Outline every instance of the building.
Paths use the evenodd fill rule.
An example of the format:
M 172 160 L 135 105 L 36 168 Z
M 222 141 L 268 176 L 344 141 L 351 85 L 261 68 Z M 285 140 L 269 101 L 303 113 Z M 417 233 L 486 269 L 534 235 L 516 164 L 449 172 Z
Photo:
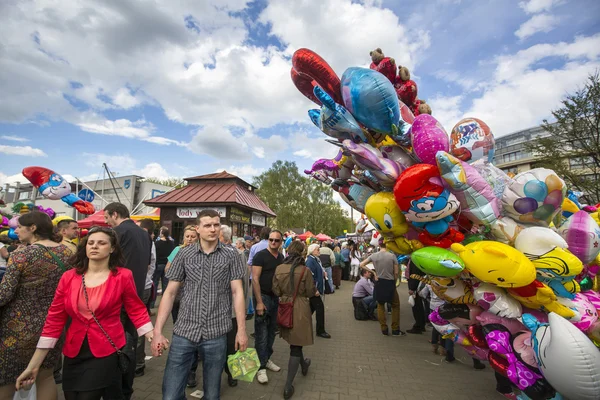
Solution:
M 103 209 L 106 204 L 117 201 L 126 205 L 132 214 L 142 214 L 151 213 L 155 208 L 145 206 L 142 201 L 152 199 L 169 191 L 171 187 L 142 180 L 145 178 L 135 175 L 129 175 L 106 179 L 102 179 L 83 182 L 74 182 L 70 184 L 73 193 L 80 193 L 82 197 L 87 196 L 86 200 L 91 201 L 97 210 Z M 59 215 L 69 216 L 77 220 L 87 217 L 76 212 L 76 210 L 60 200 L 50 200 L 43 197 L 32 184 L 25 180 L 25 183 L 18 182 L 13 185 L 5 184 L 4 201 L 10 209 L 14 204 L 19 202 L 35 204 L 46 208 L 50 207 Z
M 200 211 L 209 208 L 216 210 L 221 217 L 222 223 L 230 226 L 234 237 L 240 237 L 246 235 L 256 236 L 262 227 L 267 226 L 267 219 L 277 216 L 255 193 L 256 188 L 236 176 L 225 172 L 216 173 L 186 178 L 188 185 L 144 202 L 148 207 L 159 207 L 161 224 L 169 228 L 175 240 L 181 241 L 184 228 L 188 225 L 195 224 L 195 220 Z
M 549 133 L 540 126 L 535 127 L 515 132 L 497 139 L 495 139 L 495 148 L 494 165 L 507 173 L 517 174 L 535 168 L 532 166 L 537 157 L 526 150 L 525 143 L 540 138 L 549 136 Z

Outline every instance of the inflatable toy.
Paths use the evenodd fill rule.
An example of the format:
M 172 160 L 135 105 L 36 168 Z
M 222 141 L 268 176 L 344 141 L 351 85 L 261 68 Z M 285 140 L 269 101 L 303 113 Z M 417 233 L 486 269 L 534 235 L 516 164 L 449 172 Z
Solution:
M 514 245 L 515 241 L 518 236 L 525 228 L 522 224 L 517 223 L 509 217 L 500 217 L 492 223 L 491 228 L 491 233 L 494 238 L 498 241 L 510 245 Z
M 313 90 L 316 85 L 320 86 L 328 94 L 333 98 L 336 103 L 342 104 L 340 79 L 326 61 L 320 56 L 311 50 L 302 48 L 293 53 L 292 62 L 291 77 L 294 84 L 300 92 L 312 101 L 321 106 L 321 101 L 315 97 Z
M 566 194 L 566 187 L 564 181 L 557 176 L 552 170 L 541 168 L 538 168 L 517 174 L 506 188 L 503 195 L 502 200 L 503 207 L 508 216 L 520 223 L 544 226 L 548 226 L 554 217 L 561 212 L 561 206 Z
M 475 224 L 488 226 L 495 222 L 499 214 L 500 207 L 498 199 L 494 195 L 492 189 L 484 179 L 470 165 L 447 153 L 441 151 L 436 154 L 437 165 L 439 169 L 441 176 L 448 185 L 451 191 L 457 198 L 461 205 L 461 211 L 463 215 Z
M 507 290 L 509 294 L 520 302 L 524 306 L 533 309 L 549 312 L 554 312 L 568 319 L 576 318 L 576 319 L 580 318 L 577 314 L 576 310 L 565 306 L 558 302 L 558 299 L 553 290 L 546 285 L 536 280 L 529 285 L 517 288 L 511 288 Z
M 403 168 L 396 162 L 390 159 L 384 158 L 380 151 L 369 144 L 361 143 L 355 143 L 349 140 L 344 140 L 342 144 L 344 153 L 350 156 L 358 166 L 371 174 L 375 179 L 377 183 L 384 187 L 393 187 Z
M 523 314 L 523 322 L 532 333 L 536 359 L 543 375 L 553 387 L 567 399 L 577 399 L 594 400 L 600 398 L 600 352 L 586 335 L 562 317 L 554 313 L 549 313 L 549 323 L 541 323 L 529 314 Z
M 318 86 L 314 87 L 314 96 L 323 104 L 320 110 L 309 110 L 309 116 L 314 124 L 327 135 L 340 141 L 348 139 L 357 142 L 368 142 L 367 137 L 358 123 L 349 111 L 341 105 L 336 103 L 327 93 Z
M 409 240 L 402 236 L 408 232 L 409 227 L 406 219 L 395 203 L 393 194 L 386 192 L 381 192 L 372 195 L 368 200 L 365 207 L 365 214 L 374 227 L 381 233 L 387 248 L 397 254 L 410 254 L 415 250 L 421 248 L 422 244 L 416 240 Z
M 385 56 L 380 48 L 378 48 L 370 52 L 372 62 L 370 65 L 370 69 L 377 71 L 384 75 L 393 85 L 396 80 L 396 67 L 395 60 L 389 57 L 385 57 Z
M 582 331 L 587 333 L 591 329 L 593 324 L 598 320 L 598 314 L 595 306 L 590 302 L 588 298 L 580 293 L 577 293 L 572 300 L 570 299 L 559 297 L 558 300 L 561 304 L 577 312 L 575 318 L 568 319 L 572 324 Z
M 463 261 L 454 253 L 446 249 L 432 246 L 428 247 L 425 247 L 415 251 L 411 255 L 411 260 L 419 269 L 427 274 L 432 276 L 453 277 L 459 275 L 465 268 Z
M 402 172 L 394 187 L 394 197 L 399 207 L 414 227 L 424 230 L 418 237 L 424 244 L 448 248 L 454 242 L 461 242 L 464 238 L 463 234 L 450 227 L 450 222 L 454 221 L 451 215 L 459 208 L 459 203 L 455 196 L 442 185 L 438 170 L 435 166 L 427 164 L 418 164 L 408 168 Z
M 467 335 L 462 330 L 458 330 L 453 332 L 454 337 L 453 338 L 454 342 L 462 346 L 464 350 L 468 353 L 470 357 L 475 358 L 479 360 L 487 360 L 489 356 L 489 350 L 486 348 L 482 348 L 475 345 Z
M 320 159 L 314 162 L 310 170 L 304 170 L 304 173 L 326 184 L 330 184 L 332 180 L 336 180 L 341 179 L 342 181 L 346 181 L 352 178 L 352 171 L 354 167 L 354 163 L 352 159 L 342 154 L 344 153 L 340 150 L 334 159 Z
M 578 211 L 568 218 L 559 229 L 559 234 L 565 239 L 568 244 L 569 250 L 574 254 L 585 264 L 591 263 L 598 255 L 600 251 L 600 228 L 596 222 L 589 214 L 584 211 Z
M 471 163 L 480 159 L 482 159 L 490 163 L 493 162 L 495 151 L 495 141 L 491 130 L 486 123 L 476 118 L 466 118 L 459 121 L 453 128 L 450 135 L 450 151 L 452 155 L 462 161 Z
M 47 168 L 33 166 L 22 169 L 23 176 L 31 182 L 45 198 L 52 200 L 61 200 L 70 206 L 74 207 L 77 211 L 83 214 L 93 214 L 95 211 L 94 205 L 81 199 L 71 192 L 71 186 L 62 176 Z
M 515 334 L 522 331 L 526 331 L 526 327 L 519 321 L 517 319 L 501 317 L 492 313 L 488 311 L 485 311 L 476 317 L 477 321 L 482 325 L 494 324 L 498 324 L 502 325 L 509 330 L 511 334 Z
M 409 278 L 418 280 L 431 285 L 431 290 L 440 298 L 451 304 L 468 304 L 475 305 L 477 304 L 473 296 L 472 288 L 469 282 L 461 279 L 448 277 L 425 277 L 415 274 L 411 274 Z
M 412 137 L 412 145 L 415 156 L 423 163 L 432 165 L 436 165 L 436 155 L 438 151 L 449 152 L 449 140 L 446 132 L 439 122 L 433 116 L 426 114 L 421 114 L 415 118 L 408 134 Z
M 538 280 L 548 285 L 556 294 L 556 295 L 573 299 L 579 285 L 573 279 L 583 271 L 583 265 L 579 259 L 567 249 L 567 242 L 558 234 L 549 228 L 537 227 L 531 227 L 523 230 L 517 238 L 515 242 L 515 248 L 525 254 L 533 263 L 536 269 Z
M 505 318 L 517 318 L 521 316 L 522 312 L 522 308 L 520 303 L 509 295 L 503 289 L 488 283 L 479 283 L 474 285 L 473 286 L 473 295 L 477 304 L 485 310 L 494 315 Z

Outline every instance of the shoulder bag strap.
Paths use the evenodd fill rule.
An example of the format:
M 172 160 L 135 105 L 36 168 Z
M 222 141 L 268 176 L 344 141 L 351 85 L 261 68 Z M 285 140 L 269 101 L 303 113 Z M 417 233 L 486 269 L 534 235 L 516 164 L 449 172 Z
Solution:
M 56 262 L 63 273 L 67 270 L 65 265 L 61 259 L 53 252 L 45 246 L 37 243 L 34 244 L 47 251 Z
M 307 268 L 306 266 L 302 266 L 304 267 L 301 273 L 300 278 L 296 286 L 296 288 L 293 297 L 292 303 L 294 303 L 299 289 L 300 283 L 301 283 L 305 272 Z
M 95 315 L 94 311 L 89 307 L 89 303 L 88 296 L 86 288 L 84 274 L 82 274 L 82 283 L 84 295 L 86 303 L 86 306 L 92 315 L 93 318 L 96 323 L 99 327 L 102 332 L 108 340 L 112 347 L 116 350 L 117 354 L 121 354 L 121 351 L 114 343 L 102 326 Z

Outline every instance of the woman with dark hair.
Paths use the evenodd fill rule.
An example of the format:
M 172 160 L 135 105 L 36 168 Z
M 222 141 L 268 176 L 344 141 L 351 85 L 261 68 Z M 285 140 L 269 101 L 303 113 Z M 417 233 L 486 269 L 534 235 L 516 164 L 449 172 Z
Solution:
M 53 349 L 65 326 L 67 319 L 71 317 L 71 322 L 67 330 L 65 345 L 63 349 L 64 358 L 63 381 L 62 386 L 66 400 L 78 400 L 121 399 L 121 393 L 109 393 L 108 389 L 117 390 L 121 387 L 120 381 L 123 367 L 119 358 L 126 353 L 123 348 L 126 342 L 124 330 L 120 318 L 120 310 L 124 307 L 140 336 L 145 335 L 150 340 L 153 328 L 145 306 L 138 297 L 132 273 L 129 269 L 122 268 L 122 253 L 118 243 L 116 234 L 111 228 L 93 227 L 80 245 L 76 254 L 73 258 L 74 269 L 67 271 L 61 278 L 47 316 L 36 350 L 27 367 L 17 379 L 16 390 L 27 387 L 35 381 L 40 368 L 49 352 Z M 131 357 L 129 363 L 136 362 Z
M 61 238 L 54 236 L 51 218 L 45 213 L 35 211 L 20 216 L 16 232 L 22 244 L 28 244 L 10 253 L 5 274 L 0 284 L 0 399 L 12 398 L 14 394 L 14 384 L 36 350 L 36 342 L 39 337 L 58 284 L 64 272 L 70 268 L 69 259 L 72 254 L 65 245 L 60 244 Z M 62 341 L 39 366 L 36 383 L 37 398 L 41 400 L 53 400 L 58 397 L 53 375 L 53 370 L 59 358 Z
M 309 298 L 314 297 L 317 292 L 311 272 L 305 265 L 305 245 L 300 241 L 293 241 L 287 249 L 287 256 L 283 263 L 277 267 L 273 279 L 273 291 L 280 299 L 280 303 L 293 302 L 293 325 L 290 329 L 280 326 L 280 336 L 290 344 L 290 357 L 288 365 L 288 373 L 283 395 L 285 400 L 291 398 L 294 393 L 293 381 L 298 370 L 301 366 L 302 375 L 307 375 L 311 360 L 303 357 L 303 346 L 312 345 L 314 341 L 312 325 L 312 315 Z

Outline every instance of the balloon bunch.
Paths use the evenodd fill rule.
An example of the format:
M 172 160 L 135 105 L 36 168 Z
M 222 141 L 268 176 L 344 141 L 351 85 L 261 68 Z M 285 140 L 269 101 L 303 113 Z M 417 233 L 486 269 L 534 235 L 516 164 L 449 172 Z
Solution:
M 0 210 L 0 237 L 5 236 L 12 240 L 18 240 L 18 237 L 15 231 L 18 225 L 18 218 L 22 215 L 32 211 L 37 211 L 45 213 L 53 220 L 56 216 L 56 212 L 51 208 L 46 208 L 41 206 L 37 206 L 32 203 L 26 203 L 18 202 L 12 208 L 13 214 L 3 210 Z
M 339 77 L 319 55 L 307 49 L 300 49 L 293 56 L 292 79 L 299 90 L 322 108 L 309 111 L 310 120 L 341 149 L 334 160 L 319 160 L 306 173 L 337 190 L 345 202 L 366 215 L 390 250 L 399 256 L 407 255 L 427 276 L 421 277 L 445 303 L 429 317 L 440 333 L 451 336 L 474 357 L 489 360 L 491 366 L 532 399 L 568 398 L 577 399 L 600 399 L 600 297 L 598 293 L 600 265 L 600 207 L 582 205 L 579 200 L 581 193 L 567 190 L 565 182 L 551 169 L 536 168 L 511 177 L 492 165 L 495 143 L 491 128 L 478 118 L 466 118 L 458 122 L 448 134 L 442 125 L 428 113 L 413 113 L 417 87 L 401 68 L 402 82 L 398 83 L 394 60 L 387 58 L 378 50 L 370 69 L 350 67 Z

